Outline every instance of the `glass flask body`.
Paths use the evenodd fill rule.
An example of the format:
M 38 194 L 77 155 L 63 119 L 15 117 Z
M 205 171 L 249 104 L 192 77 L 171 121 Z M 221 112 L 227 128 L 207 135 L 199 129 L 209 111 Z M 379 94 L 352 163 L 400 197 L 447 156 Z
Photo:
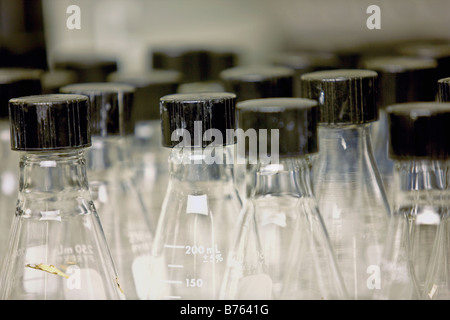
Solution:
M 169 159 L 169 184 L 156 231 L 153 249 L 152 292 L 148 299 L 217 299 L 226 264 L 225 260 L 229 251 L 233 234 L 241 207 L 241 202 L 232 180 L 232 166 L 226 163 L 230 160 L 232 146 L 213 147 L 217 160 L 207 164 L 209 158 L 207 149 L 199 148 L 173 148 Z
M 15 211 L 17 199 L 19 174 L 18 166 L 19 160 L 19 155 L 11 150 L 10 137 L 10 126 L 9 121 L 4 120 L 0 120 L 0 155 L 2 166 L 0 173 L 0 186 L 1 190 L 0 195 L 0 203 L 3 209 L 4 214 L 1 215 L 0 220 L 0 224 L 2 227 L 2 231 L 0 237 L 0 260 L 1 262 L 6 253 L 8 242 L 9 230 L 14 216 L 11 213 Z
M 168 183 L 169 178 L 168 169 L 168 159 L 171 151 L 161 146 L 161 124 L 159 120 L 150 120 L 148 121 L 138 121 L 135 126 L 135 133 L 132 137 L 131 146 L 133 157 L 131 165 L 134 172 L 134 180 L 137 188 L 140 192 L 144 203 L 146 207 L 149 222 L 155 230 L 157 224 Z
M 257 164 L 247 173 L 254 176 L 251 180 L 255 181 L 243 211 L 239 231 L 229 263 L 227 275 L 223 287 L 223 296 L 228 299 L 335 299 L 347 299 L 347 293 L 324 225 L 318 210 L 316 201 L 312 191 L 310 170 L 311 166 L 310 158 L 306 156 L 299 158 L 284 158 L 277 164 Z
M 369 123 L 361 125 L 319 125 L 319 147 L 321 151 L 317 157 L 313 176 L 315 195 L 340 267 L 350 298 L 355 299 L 371 299 L 379 286 L 379 272 L 381 256 L 390 214 L 390 210 L 383 185 L 372 152 Z
M 393 179 L 394 163 L 388 156 L 388 149 L 389 131 L 387 115 L 385 109 L 379 109 L 379 120 L 372 124 L 372 134 L 374 155 L 381 178 L 382 179 L 387 198 L 392 210 L 393 197 L 394 193 Z
M 423 291 L 425 282 L 430 269 L 433 253 L 433 249 L 437 243 L 444 244 L 438 236 L 438 232 L 441 228 L 445 229 L 449 207 L 449 195 L 446 189 L 447 174 L 449 167 L 449 163 L 445 161 L 431 160 L 403 160 L 395 162 L 394 178 L 395 186 L 395 200 L 381 267 L 381 283 L 380 298 L 393 300 L 412 299 L 420 299 Z M 434 250 L 442 250 L 437 246 Z
M 129 140 L 119 136 L 110 136 L 106 137 L 92 137 L 92 146 L 87 154 L 87 169 L 91 194 L 101 220 L 102 224 L 121 282 L 124 291 L 127 295 L 127 299 L 144 299 L 149 289 L 148 278 L 153 232 L 148 219 L 145 205 L 142 200 L 140 191 L 136 189 L 133 180 L 133 172 L 126 161 Z
M 21 154 L 18 202 L 11 229 L 8 253 L 3 262 L 1 277 L 1 298 L 12 300 L 80 300 L 123 299 L 124 297 L 99 218 L 89 192 L 85 163 L 84 151 L 62 151 L 53 153 L 45 152 L 25 152 Z

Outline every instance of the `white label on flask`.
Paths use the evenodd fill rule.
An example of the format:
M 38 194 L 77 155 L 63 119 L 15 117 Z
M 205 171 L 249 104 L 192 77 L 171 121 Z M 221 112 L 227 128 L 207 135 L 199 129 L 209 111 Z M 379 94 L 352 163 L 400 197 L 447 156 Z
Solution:
M 88 268 L 80 268 L 77 266 L 70 266 L 68 270 L 69 278 L 65 280 L 66 284 L 65 299 L 70 300 L 89 300 L 93 299 L 98 300 L 102 300 L 107 299 L 105 289 L 101 275 L 96 270 Z
M 151 262 L 152 264 L 151 256 L 140 256 L 135 258 L 132 264 L 132 270 L 137 296 L 142 300 L 147 299 L 149 292 L 151 288 L 151 280 L 148 276 L 151 271 Z
M 238 300 L 270 300 L 272 291 L 272 280 L 269 275 L 263 274 L 253 275 L 245 277 L 240 280 L 238 291 Z
M 39 165 L 41 166 L 39 167 L 56 167 L 56 161 L 50 160 L 52 161 L 40 161 Z
M 188 195 L 186 213 L 189 214 L 197 214 L 208 215 L 208 210 L 207 195 L 205 194 L 203 195 Z
M 51 295 L 55 293 L 58 289 L 58 283 L 60 276 L 52 275 L 38 268 L 33 268 L 27 267 L 24 269 L 23 280 L 23 288 L 26 293 L 31 294 L 37 294 L 45 287 L 47 294 Z M 30 247 L 26 250 L 25 257 L 26 265 L 34 265 L 38 263 L 43 263 L 42 257 L 45 257 L 47 250 L 47 246 L 43 245 L 36 246 Z
M 281 227 L 286 227 L 286 217 L 285 213 L 280 213 L 264 212 L 262 216 L 261 223 L 262 226 L 266 225 L 273 224 L 277 225 Z
M 58 210 L 54 210 L 52 211 L 42 211 L 40 212 L 41 216 L 40 220 L 48 220 L 61 221 L 60 211 Z
M 1 186 L 2 192 L 6 195 L 11 195 L 16 192 L 16 188 L 17 184 L 16 183 L 17 179 L 16 175 L 11 172 L 4 172 L 1 176 L 1 181 L 2 179 Z

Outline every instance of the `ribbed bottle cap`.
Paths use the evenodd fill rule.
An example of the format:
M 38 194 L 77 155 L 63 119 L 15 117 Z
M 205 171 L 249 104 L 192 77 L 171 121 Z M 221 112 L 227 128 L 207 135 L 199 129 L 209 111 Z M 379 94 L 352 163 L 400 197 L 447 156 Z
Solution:
M 223 145 L 230 143 L 227 138 L 227 129 L 235 130 L 235 107 L 236 97 L 233 93 L 223 92 L 217 93 L 191 93 L 166 95 L 160 99 L 160 103 L 163 146 L 168 147 L 174 147 L 181 144 L 184 146 L 192 146 L 205 147 L 211 145 L 211 141 L 204 141 L 205 132 L 210 129 L 218 130 L 222 135 L 222 143 L 216 142 Z M 172 135 L 178 129 L 185 129 L 189 134 L 190 140 L 185 142 L 183 138 L 172 140 Z
M 301 79 L 302 85 L 302 97 L 310 99 L 317 100 L 319 104 L 319 122 L 327 124 L 361 124 L 378 120 L 377 87 L 377 73 L 371 70 L 355 69 L 337 69 L 339 70 L 319 71 L 302 75 Z
M 40 95 L 42 90 L 41 77 L 43 71 L 38 69 L 16 68 L 0 68 L 0 118 L 4 119 L 8 117 L 8 103 L 10 99 L 18 97 L 33 95 Z
M 245 131 L 250 130 L 255 130 L 259 139 L 263 138 L 259 132 L 260 129 L 267 129 L 267 153 L 272 149 L 271 140 L 272 142 L 271 130 L 277 129 L 279 134 L 278 147 L 280 157 L 300 156 L 318 152 L 317 135 L 318 105 L 317 101 L 308 99 L 298 98 L 264 98 L 262 99 L 253 99 L 240 102 L 236 104 L 238 128 Z M 246 152 L 248 153 L 249 149 L 247 144 Z
M 53 69 L 59 69 L 75 71 L 78 77 L 77 81 L 78 83 L 95 82 L 104 82 L 110 73 L 117 71 L 118 66 L 117 61 L 111 58 L 103 57 L 94 55 L 80 54 L 68 54 L 66 55 L 58 55 L 54 58 Z
M 53 94 L 49 95 L 38 95 L 14 98 L 10 100 L 9 106 L 11 129 L 11 149 L 21 151 L 35 151 L 58 150 L 87 147 L 91 145 L 89 121 L 89 105 L 87 97 L 79 95 L 63 94 Z
M 133 103 L 134 87 L 125 84 L 107 83 L 79 83 L 65 86 L 60 89 L 61 93 L 81 94 L 89 97 L 91 116 L 91 136 L 129 135 L 134 133 L 134 124 L 131 119 L 132 105 Z
M 386 109 L 388 114 L 388 121 L 390 129 L 389 153 L 389 157 L 393 159 L 425 158 L 434 159 L 446 159 L 450 157 L 450 103 L 428 102 L 410 102 L 390 106 Z
M 159 101 L 161 97 L 169 94 L 176 93 L 178 87 L 181 82 L 182 76 L 180 72 L 172 70 L 154 70 L 144 73 L 134 73 L 114 72 L 108 76 L 108 81 L 118 83 L 122 83 L 130 85 L 135 88 L 132 116 L 134 122 L 142 120 L 159 120 L 160 118 Z
M 436 79 L 437 63 L 434 59 L 430 59 L 417 57 L 395 56 L 385 56 L 365 59 L 362 62 L 362 68 L 373 70 L 378 73 L 379 96 L 379 107 L 383 108 L 389 105 L 403 102 L 424 101 L 431 101 L 435 100 L 435 85 Z
M 450 77 L 446 78 L 440 79 L 438 81 L 438 100 L 442 102 L 450 102 Z
M 293 86 L 294 70 L 286 67 L 270 65 L 256 65 L 254 66 L 241 66 L 228 69 L 221 72 L 220 77 L 224 85 L 225 90 L 236 94 L 238 101 L 242 101 L 252 99 L 278 97 L 293 97 Z

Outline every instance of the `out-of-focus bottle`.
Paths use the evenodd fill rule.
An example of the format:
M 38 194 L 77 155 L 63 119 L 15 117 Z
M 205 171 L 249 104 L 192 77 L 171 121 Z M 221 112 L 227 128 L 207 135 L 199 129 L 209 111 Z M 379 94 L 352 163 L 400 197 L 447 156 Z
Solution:
M 76 72 L 77 76 L 77 83 L 95 82 L 105 82 L 109 74 L 118 71 L 118 63 L 116 59 L 110 57 L 106 57 L 94 54 L 84 53 L 75 53 L 57 53 L 52 58 L 52 71 L 59 70 L 66 70 Z
M 377 72 L 369 70 L 350 69 L 344 70 L 320 71 L 302 75 L 302 93 L 304 97 L 319 101 L 319 152 L 313 172 L 313 182 L 316 199 L 330 237 L 350 298 L 355 299 L 371 299 L 379 286 L 379 275 L 380 261 L 390 213 L 390 209 L 381 178 L 373 155 L 370 132 L 370 123 L 378 119 L 378 108 L 376 96 L 377 84 Z
M 87 171 L 90 189 L 93 200 L 100 217 L 104 231 L 114 259 L 123 289 L 129 299 L 141 299 L 145 298 L 149 289 L 148 276 L 154 228 L 151 226 L 141 192 L 133 182 L 134 173 L 131 169 L 127 160 L 131 153 L 127 136 L 132 135 L 134 126 L 131 120 L 134 87 L 125 84 L 107 83 L 82 83 L 65 86 L 60 90 L 64 93 L 80 94 L 89 97 L 90 107 L 92 146 L 86 155 Z
M 134 126 L 134 134 L 130 136 L 130 149 L 132 153 L 129 164 L 134 172 L 134 180 L 137 187 L 140 191 L 146 206 L 150 221 L 155 229 L 167 187 L 168 179 L 168 158 L 170 154 L 170 149 L 162 147 L 161 141 L 161 127 L 159 103 L 160 98 L 165 95 L 176 93 L 177 89 L 182 77 L 179 72 L 171 70 L 154 70 L 146 73 L 131 73 L 117 72 L 113 73 L 108 76 L 108 81 L 118 83 L 124 83 L 133 86 L 135 89 L 133 102 L 132 115 Z
M 54 70 L 45 71 L 42 75 L 41 79 L 42 85 L 42 94 L 55 94 L 59 93 L 60 88 L 64 86 L 78 82 L 78 76 L 75 71 L 69 70 L 58 69 Z
M 220 73 L 220 78 L 226 91 L 235 93 L 238 101 L 243 101 L 251 99 L 285 97 L 293 97 L 294 89 L 294 70 L 288 67 L 272 65 L 261 65 L 239 66 L 227 69 Z M 252 176 L 246 174 L 247 166 L 245 157 L 235 159 L 235 173 L 234 180 L 239 192 L 241 199 L 245 202 L 249 190 L 246 186 L 252 186 L 255 181 L 245 181 Z M 234 154 L 239 157 L 238 153 Z
M 233 137 L 235 126 L 235 95 L 231 93 L 197 93 L 168 95 L 161 98 L 161 120 L 164 146 L 172 149 L 169 161 L 169 182 L 158 224 L 153 247 L 153 268 L 151 272 L 152 282 L 149 299 L 217 299 L 226 266 L 225 260 L 230 250 L 241 207 L 241 202 L 232 180 L 233 160 L 232 149 L 234 145 Z
M 449 202 L 450 196 L 448 178 L 450 151 L 450 137 L 448 123 L 450 119 L 450 104 L 434 102 L 417 102 L 413 103 L 404 103 L 390 106 L 386 109 L 390 131 L 389 155 L 394 161 L 394 201 L 393 214 L 390 221 L 381 268 L 381 288 L 378 299 L 421 299 L 425 293 L 425 299 L 449 298 L 449 273 L 445 269 L 449 259 L 448 250 L 450 243 L 448 239 L 448 227 L 450 207 Z
M 437 64 L 437 71 L 435 77 L 432 82 L 435 85 L 436 81 L 442 78 L 448 77 L 450 73 L 450 42 L 446 41 L 430 41 L 428 42 L 424 42 L 412 43 L 408 45 L 404 45 L 396 48 L 397 53 L 407 56 L 412 56 L 425 58 L 432 59 L 436 60 Z M 435 90 L 437 89 L 435 86 Z
M 312 190 L 311 177 L 310 173 L 312 166 L 308 155 L 318 151 L 317 128 L 317 101 L 299 98 L 267 98 L 242 101 L 237 104 L 238 125 L 243 134 L 237 144 L 244 143 L 244 149 L 252 169 L 248 170 L 247 174 L 256 175 L 251 180 L 255 181 L 243 208 L 237 230 L 237 235 L 233 249 L 228 258 L 228 264 L 222 290 L 222 299 L 298 299 L 347 299 L 346 289 Z M 250 138 L 247 145 L 244 140 L 247 134 Z
M 76 95 L 64 95 L 58 94 L 21 97 L 10 100 L 9 106 L 11 123 L 11 148 L 16 151 L 20 151 L 20 171 L 18 201 L 11 229 L 8 251 L 2 266 L 0 288 L 0 298 L 10 300 L 100 300 L 123 299 L 124 297 L 99 218 L 89 191 L 84 153 L 91 143 L 89 131 L 89 106 L 87 97 Z
M 39 69 L 15 68 L 0 68 L 0 157 L 1 161 L 0 176 L 0 205 L 3 209 L 4 214 L 0 214 L 0 262 L 3 258 L 7 249 L 9 231 L 13 217 L 12 213 L 16 207 L 18 187 L 19 170 L 18 166 L 19 158 L 18 153 L 11 150 L 10 127 L 8 104 L 9 100 L 13 98 L 31 95 L 37 95 L 41 94 L 41 76 L 43 71 Z
M 150 51 L 153 69 L 174 70 L 180 72 L 183 76 L 182 82 L 177 89 L 178 93 L 224 92 L 225 91 L 219 77 L 221 71 L 238 65 L 239 61 L 239 53 L 235 48 L 210 45 L 176 43 L 169 45 L 158 45 L 151 48 Z
M 433 59 L 422 58 L 418 57 L 388 56 L 378 57 L 363 59 L 361 64 L 363 68 L 373 70 L 378 73 L 378 80 L 379 92 L 378 96 L 379 112 L 379 120 L 373 123 L 372 128 L 372 137 L 374 153 L 378 168 L 382 177 L 389 203 L 392 204 L 393 198 L 392 185 L 393 165 L 393 161 L 388 158 L 388 135 L 389 129 L 387 124 L 386 107 L 398 103 L 418 101 L 434 101 L 436 89 L 435 80 L 437 68 L 437 62 Z
M 318 71 L 336 69 L 341 68 L 339 58 L 337 55 L 330 52 L 300 51 L 294 51 L 290 52 L 286 52 L 277 54 L 271 60 L 274 65 L 287 67 L 293 69 L 295 72 L 293 83 L 294 90 L 293 91 L 293 96 L 297 97 L 301 97 L 301 83 L 300 78 L 302 74 Z

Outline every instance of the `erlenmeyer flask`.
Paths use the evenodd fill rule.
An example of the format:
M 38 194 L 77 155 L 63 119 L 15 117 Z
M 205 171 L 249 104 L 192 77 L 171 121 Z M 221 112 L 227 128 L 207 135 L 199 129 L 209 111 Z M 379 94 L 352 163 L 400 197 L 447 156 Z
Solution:
M 196 94 L 178 94 L 168 95 L 161 98 L 161 116 L 163 135 L 163 146 L 172 148 L 169 163 L 169 183 L 158 224 L 153 247 L 154 266 L 151 273 L 152 283 L 149 299 L 217 299 L 226 264 L 225 259 L 230 249 L 232 237 L 241 207 L 241 202 L 232 180 L 233 142 L 226 135 L 230 129 L 234 134 L 235 106 L 235 95 L 230 93 L 198 93 Z
M 379 120 L 373 123 L 371 128 L 374 154 L 375 158 L 388 198 L 389 203 L 392 205 L 393 197 L 394 193 L 392 188 L 393 172 L 393 162 L 388 156 L 388 137 L 389 129 L 387 123 L 386 107 L 398 103 L 418 101 L 435 101 L 435 80 L 437 68 L 436 60 L 417 57 L 389 56 L 381 56 L 383 57 L 365 58 L 362 63 L 363 68 L 373 70 L 378 73 L 378 78 L 379 92 L 378 96 L 379 110 Z
M 18 153 L 11 150 L 10 131 L 10 124 L 8 114 L 8 103 L 10 99 L 18 97 L 41 94 L 41 78 L 42 70 L 35 69 L 13 68 L 0 68 L 0 157 L 1 161 L 0 176 L 0 205 L 3 209 L 4 214 L 0 214 L 0 262 L 6 253 L 7 248 L 9 232 L 13 217 L 10 213 L 14 211 L 16 207 L 19 176 L 19 169 L 17 165 L 19 161 Z
M 355 299 L 371 299 L 379 286 L 379 275 L 380 261 L 390 213 L 390 209 L 380 175 L 372 151 L 370 131 L 370 123 L 378 119 L 378 110 L 376 98 L 376 86 L 377 73 L 370 70 L 351 69 L 313 72 L 302 76 L 302 94 L 307 98 L 319 101 L 319 147 L 320 151 L 315 163 L 313 181 L 316 199 L 332 243 L 350 298 Z
M 133 182 L 133 172 L 130 167 L 127 159 L 131 153 L 127 136 L 132 135 L 134 126 L 130 118 L 134 91 L 134 87 L 125 84 L 107 83 L 82 83 L 65 86 L 60 90 L 65 93 L 80 94 L 89 97 L 90 107 L 92 146 L 86 156 L 87 171 L 92 198 L 99 214 L 110 249 L 117 268 L 123 289 L 129 299 L 144 299 L 149 289 L 148 276 L 154 228 L 150 223 L 142 195 Z
M 432 298 L 439 296 L 448 298 L 448 280 L 434 277 L 439 274 L 439 268 L 445 265 L 446 255 L 443 250 L 449 250 L 448 234 L 441 237 L 448 229 L 449 203 L 448 178 L 450 154 L 448 124 L 450 117 L 450 104 L 431 102 L 417 102 L 393 105 L 386 108 L 390 130 L 390 146 L 389 155 L 394 161 L 394 188 L 395 197 L 393 212 L 390 222 L 381 267 L 381 289 L 377 297 L 381 299 L 421 299 L 424 292 Z M 425 285 L 428 276 L 429 282 Z
M 317 142 L 317 101 L 298 98 L 267 98 L 243 101 L 237 104 L 238 127 L 250 137 L 249 145 L 245 148 L 252 168 L 247 174 L 255 175 L 254 184 L 242 211 L 236 239 L 229 257 L 227 271 L 222 290 L 222 299 L 347 299 L 346 289 L 312 190 L 310 173 L 311 167 L 309 155 L 318 151 Z M 239 146 L 245 140 L 238 138 L 238 150 L 243 150 Z
M 1 274 L 0 295 L 1 299 L 34 300 L 46 299 L 51 300 L 123 299 L 124 297 L 99 218 L 90 195 L 86 171 L 84 151 L 91 143 L 89 131 L 89 106 L 87 97 L 77 95 L 43 95 L 10 99 L 10 109 L 12 150 L 21 151 L 18 202 L 11 230 L 8 253 L 4 260 Z
M 223 70 L 220 74 L 220 78 L 227 92 L 231 92 L 236 94 L 237 102 L 251 99 L 283 97 L 292 97 L 294 93 L 294 70 L 287 67 L 267 64 L 261 65 L 238 66 Z M 245 181 L 249 176 L 245 174 L 248 166 L 244 158 L 235 160 L 235 172 L 234 179 L 242 201 L 245 202 L 249 191 L 246 186 L 252 186 L 255 181 Z M 236 156 L 240 156 L 237 152 Z
M 136 186 L 144 196 L 142 198 L 145 203 L 151 224 L 156 226 L 167 187 L 168 179 L 168 158 L 170 154 L 170 150 L 161 146 L 161 124 L 159 112 L 159 99 L 165 95 L 175 93 L 181 80 L 181 73 L 171 70 L 153 70 L 145 73 L 117 72 L 109 75 L 108 79 L 110 82 L 123 83 L 133 86 L 135 89 L 132 112 L 132 117 L 134 125 L 134 134 L 130 136 L 130 146 L 131 156 L 128 161 L 134 176 L 133 179 Z

